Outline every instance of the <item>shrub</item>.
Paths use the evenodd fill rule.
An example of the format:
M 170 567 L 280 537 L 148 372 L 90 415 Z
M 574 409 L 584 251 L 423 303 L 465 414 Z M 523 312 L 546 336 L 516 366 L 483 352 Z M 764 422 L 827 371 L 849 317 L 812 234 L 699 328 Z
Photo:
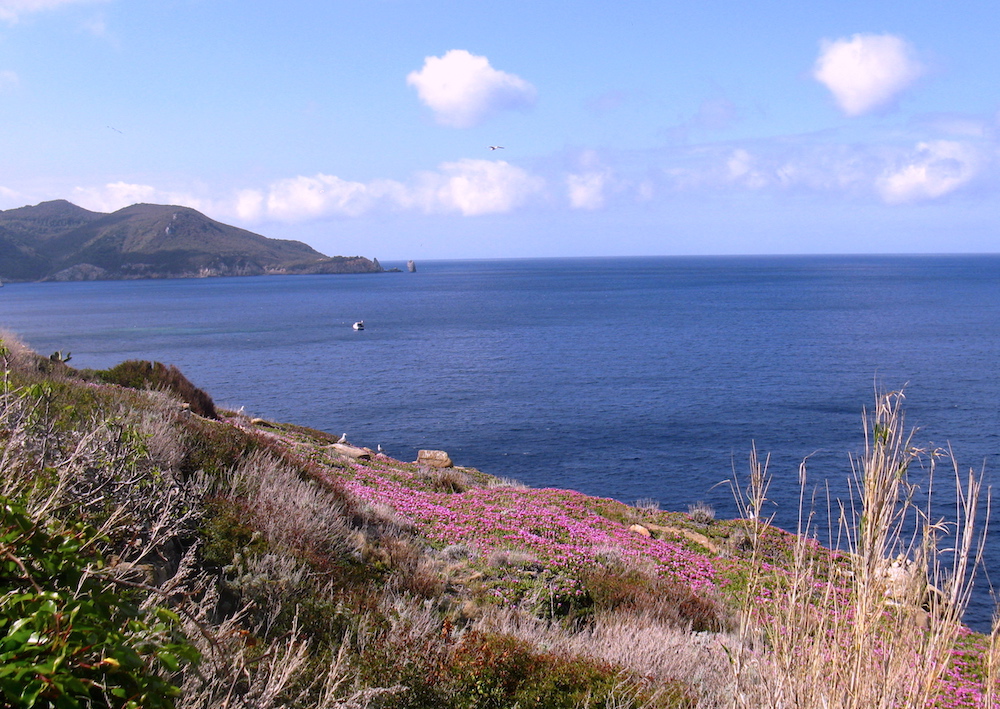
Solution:
M 665 625 L 682 629 L 688 628 L 696 632 L 725 630 L 728 624 L 727 615 L 718 602 L 706 595 L 696 593 L 685 585 L 648 574 L 639 569 L 613 568 L 594 570 L 585 576 L 586 587 L 597 611 L 607 613 L 625 611 L 640 616 L 648 616 Z
M 715 517 L 715 511 L 712 506 L 700 501 L 688 506 L 688 514 L 692 521 L 698 524 L 708 525 L 714 521 Z
M 638 510 L 649 512 L 658 512 L 660 509 L 660 504 L 658 500 L 651 498 L 641 498 L 635 502 L 634 507 Z
M 484 709 L 492 707 L 536 707 L 548 709 L 575 709 L 579 707 L 603 707 L 610 705 L 625 678 L 621 672 L 608 665 L 588 659 L 539 651 L 525 641 L 506 635 L 470 631 L 464 636 L 449 657 L 448 678 L 455 707 L 461 709 Z
M 0 691 L 7 706 L 26 709 L 56 707 L 146 707 L 153 709 L 172 707 L 178 690 L 162 673 L 177 671 L 183 663 L 197 660 L 197 652 L 177 631 L 178 616 L 163 608 L 142 610 L 97 572 L 102 562 L 85 527 L 50 528 L 31 517 L 23 508 L 5 499 L 0 500 L 0 644 Z
M 207 418 L 218 418 L 214 403 L 208 394 L 194 385 L 173 365 L 168 366 L 161 363 L 137 360 L 129 360 L 110 369 L 96 373 L 103 381 L 135 389 L 149 389 L 169 391 L 188 404 L 194 413 Z

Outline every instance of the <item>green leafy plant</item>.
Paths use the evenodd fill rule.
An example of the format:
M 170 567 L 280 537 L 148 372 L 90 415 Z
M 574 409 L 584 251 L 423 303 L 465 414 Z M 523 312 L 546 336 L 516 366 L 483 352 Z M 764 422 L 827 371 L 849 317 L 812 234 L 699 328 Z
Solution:
M 93 535 L 81 525 L 59 527 L 33 518 L 26 509 L 7 499 L 0 499 L 0 695 L 3 705 L 23 709 L 91 707 L 160 709 L 172 707 L 179 690 L 169 681 L 169 674 L 198 659 L 197 652 L 178 631 L 179 616 L 164 607 L 142 609 L 132 601 L 130 594 L 101 575 L 102 560 L 92 546 Z

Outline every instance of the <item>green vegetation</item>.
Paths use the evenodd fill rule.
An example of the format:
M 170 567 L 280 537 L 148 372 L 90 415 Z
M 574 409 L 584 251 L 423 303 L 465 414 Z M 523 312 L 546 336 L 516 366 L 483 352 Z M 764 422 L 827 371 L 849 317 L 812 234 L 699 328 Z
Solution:
M 57 527 L 50 521 L 46 526 L 22 507 L 0 497 L 0 693 L 8 706 L 28 709 L 38 707 L 170 707 L 180 691 L 168 678 L 185 664 L 199 660 L 197 651 L 179 631 L 180 619 L 174 612 L 161 607 L 140 607 L 134 602 L 137 594 L 112 576 L 103 575 L 103 561 L 95 549 L 93 534 L 80 524 Z
M 761 516 L 770 483 L 764 462 L 752 456 L 749 484 L 737 488 L 744 519 L 719 521 L 704 504 L 672 513 L 649 501 L 630 505 L 562 490 L 535 490 L 470 469 L 433 470 L 368 451 L 366 458 L 345 457 L 333 444 L 337 437 L 294 425 L 263 422 L 218 408 L 173 366 L 131 361 L 101 372 L 75 370 L 62 358 L 40 357 L 8 334 L 0 335 L 0 705 L 16 707 L 226 707 L 312 709 L 396 707 L 462 709 L 658 709 L 708 707 L 993 707 L 1000 664 L 1000 639 L 973 634 L 959 624 L 981 538 L 973 534 L 975 481 L 960 476 L 967 514 L 945 543 L 942 525 L 915 506 L 907 471 L 921 461 L 938 466 L 940 452 L 918 450 L 904 432 L 898 395 L 882 396 L 869 424 L 868 452 L 857 462 L 857 506 L 843 505 L 844 552 L 824 550 L 808 525 L 797 535 L 777 529 Z M 940 550 L 957 539 L 964 553 L 943 558 Z M 887 581 L 900 568 L 908 581 L 892 588 Z

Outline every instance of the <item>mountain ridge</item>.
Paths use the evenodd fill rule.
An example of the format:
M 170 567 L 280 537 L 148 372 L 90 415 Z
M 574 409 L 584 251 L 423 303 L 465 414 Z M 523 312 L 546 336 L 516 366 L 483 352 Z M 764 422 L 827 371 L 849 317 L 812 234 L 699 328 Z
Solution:
M 0 280 L 9 281 L 121 280 L 125 279 L 260 275 L 271 274 L 372 273 L 384 271 L 377 262 L 363 257 L 327 256 L 300 241 L 275 239 L 219 222 L 187 206 L 135 204 L 111 213 L 92 212 L 62 199 L 0 212 Z

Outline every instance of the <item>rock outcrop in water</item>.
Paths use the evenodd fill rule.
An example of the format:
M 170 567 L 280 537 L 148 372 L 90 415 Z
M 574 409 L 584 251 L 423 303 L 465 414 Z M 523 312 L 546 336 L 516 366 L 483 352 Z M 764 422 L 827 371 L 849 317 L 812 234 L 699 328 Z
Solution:
M 109 214 L 89 211 L 62 199 L 0 212 L 0 281 L 61 281 L 266 275 L 272 274 L 382 273 L 379 263 L 362 257 L 327 256 L 298 241 L 273 239 L 213 220 L 191 208 L 165 205 L 137 204 Z

